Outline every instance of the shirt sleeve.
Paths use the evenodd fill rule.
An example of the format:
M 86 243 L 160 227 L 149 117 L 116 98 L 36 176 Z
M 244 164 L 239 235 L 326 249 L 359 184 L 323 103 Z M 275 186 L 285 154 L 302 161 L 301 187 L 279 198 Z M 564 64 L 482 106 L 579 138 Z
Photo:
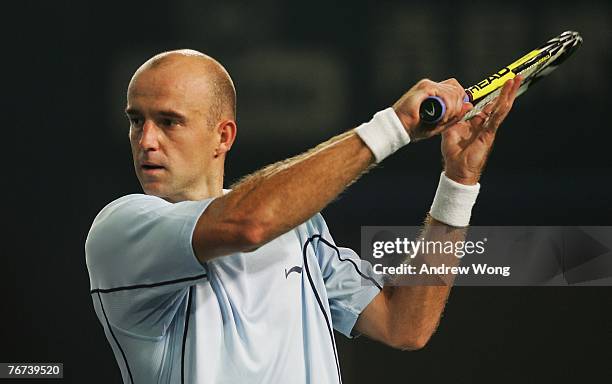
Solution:
M 326 289 L 332 317 L 333 328 L 350 338 L 352 330 L 361 312 L 382 289 L 382 283 L 377 275 L 373 272 L 371 264 L 367 261 L 360 258 L 352 249 L 336 246 L 322 215 L 318 214 L 311 219 L 316 235 L 316 252 Z
M 197 221 L 212 199 L 171 203 L 157 197 L 145 195 L 129 195 L 116 200 L 105 207 L 94 220 L 86 241 L 86 261 L 90 277 L 92 294 L 101 295 L 107 309 L 109 320 L 114 326 L 127 332 L 150 336 L 161 336 L 172 319 L 189 286 L 207 278 L 206 267 L 197 260 L 192 247 L 192 235 Z

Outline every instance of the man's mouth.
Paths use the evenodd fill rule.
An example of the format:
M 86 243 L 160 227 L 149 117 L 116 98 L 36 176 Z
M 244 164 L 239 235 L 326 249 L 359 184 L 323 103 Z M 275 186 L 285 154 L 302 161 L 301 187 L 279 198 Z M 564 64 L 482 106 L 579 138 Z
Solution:
M 143 172 L 148 173 L 154 173 L 165 169 L 163 166 L 155 164 L 147 163 L 143 164 L 141 164 L 141 168 Z
M 144 164 L 143 163 L 142 168 L 146 170 L 163 169 L 164 168 L 163 166 L 155 165 L 151 165 Z

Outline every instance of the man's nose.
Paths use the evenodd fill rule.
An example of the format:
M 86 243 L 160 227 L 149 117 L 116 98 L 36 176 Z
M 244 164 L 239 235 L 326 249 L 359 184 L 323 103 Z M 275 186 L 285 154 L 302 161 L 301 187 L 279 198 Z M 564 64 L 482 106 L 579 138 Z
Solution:
M 142 130 L 142 134 L 140 138 L 139 144 L 143 150 L 147 151 L 152 150 L 157 150 L 159 147 L 159 129 L 154 122 L 148 120 L 144 122 Z

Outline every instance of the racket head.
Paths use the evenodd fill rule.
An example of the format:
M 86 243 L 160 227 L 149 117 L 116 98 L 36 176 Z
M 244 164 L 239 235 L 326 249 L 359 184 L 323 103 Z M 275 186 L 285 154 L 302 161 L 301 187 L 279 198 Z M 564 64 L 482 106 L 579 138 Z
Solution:
M 471 87 L 466 90 L 472 101 L 474 108 L 464 116 L 463 120 L 468 120 L 474 116 L 479 112 L 490 102 L 498 96 L 505 81 L 520 75 L 524 78 L 517 93 L 517 97 L 526 92 L 528 88 L 551 73 L 580 47 L 583 40 L 579 33 L 574 31 L 566 31 L 551 39 L 536 49 L 530 52 L 496 74 L 488 78 L 493 78 L 486 87 L 474 88 L 478 86 Z

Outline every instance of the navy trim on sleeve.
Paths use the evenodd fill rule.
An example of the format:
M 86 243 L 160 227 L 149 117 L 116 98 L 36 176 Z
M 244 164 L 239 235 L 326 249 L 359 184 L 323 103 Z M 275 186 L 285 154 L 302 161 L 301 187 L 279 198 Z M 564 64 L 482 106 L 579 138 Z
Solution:
M 105 312 L 101 297 L 100 292 L 97 292 L 97 294 L 102 312 L 104 316 L 106 323 L 108 329 L 111 334 L 111 335 L 118 347 L 121 353 L 130 378 L 130 382 L 133 384 L 134 382 L 130 367 L 128 363 L 128 361 L 124 351 L 115 335 Z
M 340 252 L 338 248 L 332 243 L 323 238 L 322 236 L 317 234 L 312 236 L 311 239 L 317 238 L 326 245 L 334 249 L 339 260 L 342 261 L 347 261 L 351 263 L 355 269 L 357 273 L 365 279 L 371 281 L 380 291 L 382 288 L 376 280 L 360 271 L 358 267 L 353 260 L 349 259 L 344 259 L 340 257 Z
M 188 281 L 192 281 L 201 279 L 207 277 L 207 273 L 204 273 L 199 275 L 195 276 L 155 283 L 126 286 L 104 289 L 99 288 L 97 289 L 92 289 L 90 292 L 91 294 L 96 293 L 107 293 L 119 291 L 136 289 L 149 288 L 180 283 Z

